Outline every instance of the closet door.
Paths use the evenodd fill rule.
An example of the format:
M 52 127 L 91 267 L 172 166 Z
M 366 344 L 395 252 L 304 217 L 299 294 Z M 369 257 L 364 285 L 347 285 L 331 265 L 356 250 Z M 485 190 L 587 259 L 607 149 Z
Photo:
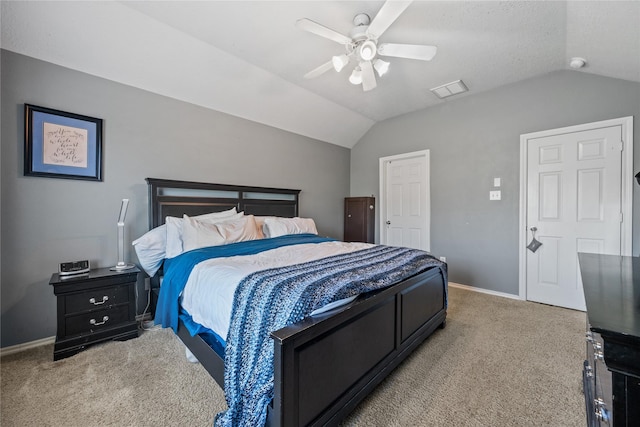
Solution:
M 351 242 L 361 242 L 374 243 L 375 217 L 375 198 L 371 197 L 347 197 L 345 201 L 344 228 L 344 241 Z

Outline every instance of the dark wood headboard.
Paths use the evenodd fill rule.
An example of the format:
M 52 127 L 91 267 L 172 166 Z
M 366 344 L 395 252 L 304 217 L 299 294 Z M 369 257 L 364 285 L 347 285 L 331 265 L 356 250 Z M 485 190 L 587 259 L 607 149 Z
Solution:
M 239 212 L 243 211 L 247 214 L 262 216 L 269 216 L 292 217 L 298 216 L 299 209 L 299 196 L 300 190 L 219 184 L 146 178 L 149 190 L 149 228 L 151 229 L 163 224 L 167 216 L 181 217 L 185 214 L 191 216 L 227 210 L 235 207 Z M 154 317 L 162 272 L 161 269 L 155 276 L 150 279 L 151 289 L 150 311 Z
M 227 210 L 236 207 L 238 212 L 243 211 L 247 214 L 262 216 L 269 216 L 292 217 L 298 216 L 299 208 L 299 196 L 300 190 L 207 183 L 171 180 L 152 178 L 146 178 L 149 190 L 149 223 L 150 229 L 158 226 L 164 223 L 166 216 L 181 217 L 185 214 L 191 216 Z

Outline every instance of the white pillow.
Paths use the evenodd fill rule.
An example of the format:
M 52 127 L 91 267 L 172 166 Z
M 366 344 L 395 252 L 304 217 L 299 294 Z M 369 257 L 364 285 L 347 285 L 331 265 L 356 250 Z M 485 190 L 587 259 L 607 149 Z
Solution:
M 290 234 L 301 234 L 305 233 L 318 234 L 314 220 L 310 218 L 301 218 L 297 217 L 293 218 L 271 217 L 266 217 L 264 223 L 264 228 L 265 236 L 271 238 L 277 237 Z
M 162 225 L 149 231 L 139 238 L 132 242 L 141 266 L 146 273 L 151 277 L 154 276 L 162 264 L 166 253 L 166 241 L 167 229 L 166 225 Z
M 255 221 L 257 225 L 259 231 L 262 235 L 262 238 L 267 237 L 267 232 L 265 226 L 265 220 L 268 218 L 275 218 L 277 217 L 269 216 L 254 216 Z
M 257 225 L 253 216 L 249 215 L 238 218 L 229 219 L 214 223 L 198 220 L 185 215 L 183 225 L 183 246 L 185 251 L 212 246 L 217 246 L 235 242 L 238 242 L 262 238 L 262 233 L 259 232 Z
M 166 216 L 165 221 L 167 226 L 166 237 L 167 241 L 166 246 L 166 258 L 172 258 L 179 255 L 184 252 L 183 245 L 183 218 L 181 218 Z M 228 219 L 235 216 L 238 217 L 245 215 L 243 212 L 238 213 L 235 207 L 225 211 L 206 214 L 193 217 L 191 217 L 203 221 L 216 221 L 224 219 Z

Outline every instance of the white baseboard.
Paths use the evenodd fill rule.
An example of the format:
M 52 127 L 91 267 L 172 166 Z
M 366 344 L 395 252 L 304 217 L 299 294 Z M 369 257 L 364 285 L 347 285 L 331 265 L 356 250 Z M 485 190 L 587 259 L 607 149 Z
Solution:
M 0 357 L 16 353 L 33 348 L 49 344 L 55 343 L 55 335 L 50 337 L 41 339 L 4 348 L 0 348 Z M 135 319 L 137 322 L 148 321 L 152 321 L 151 313 L 146 313 L 143 315 L 136 315 Z
M 55 343 L 55 336 L 49 337 L 33 341 L 12 346 L 0 348 L 0 357 L 20 352 L 26 350 L 46 345 Z
M 449 282 L 448 285 L 452 287 L 483 293 L 496 296 L 502 297 L 519 300 L 522 300 L 519 295 L 500 292 L 472 286 L 460 284 L 452 282 Z

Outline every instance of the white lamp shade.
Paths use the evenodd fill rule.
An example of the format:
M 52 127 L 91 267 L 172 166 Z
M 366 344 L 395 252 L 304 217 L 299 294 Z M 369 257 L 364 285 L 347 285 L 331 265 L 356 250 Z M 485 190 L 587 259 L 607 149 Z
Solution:
M 381 59 L 376 59 L 374 62 L 374 67 L 379 77 L 381 77 L 385 74 L 386 74 L 389 68 L 390 63 Z
M 356 67 L 353 71 L 349 78 L 349 82 L 355 85 L 361 84 L 363 80 L 362 76 L 362 72 L 360 68 L 361 67 Z
M 377 53 L 377 49 L 375 44 L 372 40 L 368 40 L 362 44 L 359 49 L 359 54 L 360 58 L 364 61 L 369 61 L 373 59 Z
M 333 66 L 336 71 L 339 72 L 348 64 L 349 60 L 349 58 L 344 54 L 337 56 L 333 56 L 332 59 Z

